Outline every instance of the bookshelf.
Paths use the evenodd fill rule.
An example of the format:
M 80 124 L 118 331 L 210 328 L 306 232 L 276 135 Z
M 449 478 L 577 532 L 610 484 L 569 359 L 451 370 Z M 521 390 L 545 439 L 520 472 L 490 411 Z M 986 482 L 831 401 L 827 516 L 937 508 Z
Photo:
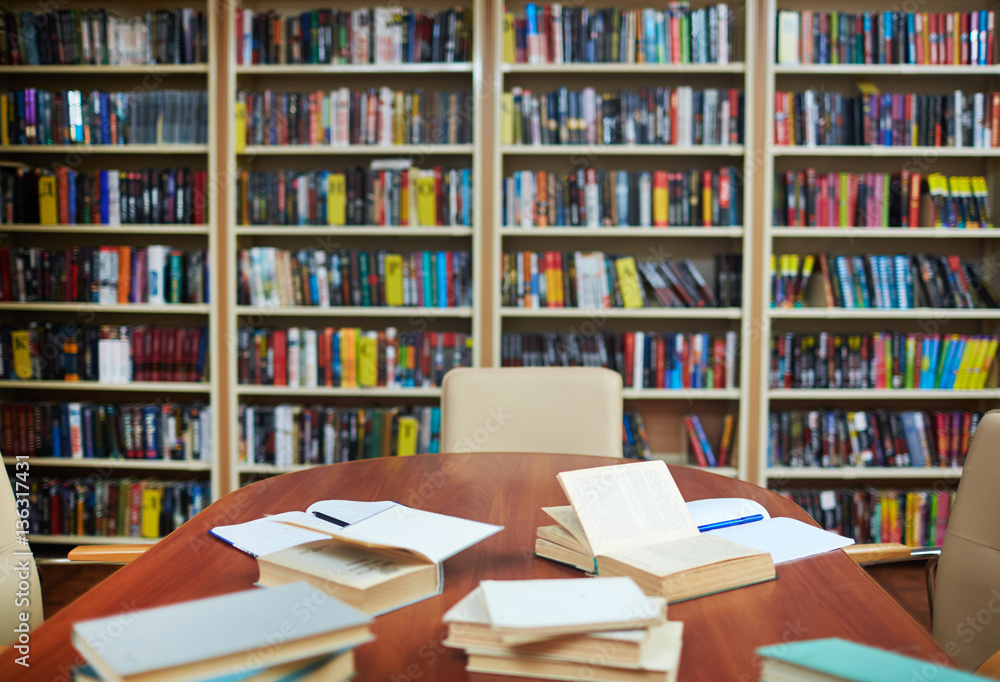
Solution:
M 383 3 L 243 2 L 230 8 L 226 24 L 226 117 L 239 121 L 246 102 L 246 122 L 226 136 L 225 156 L 236 177 L 228 186 L 226 219 L 227 323 L 229 331 L 227 431 L 230 455 L 226 480 L 231 489 L 262 477 L 303 468 L 341 453 L 310 456 L 304 448 L 282 464 L 282 453 L 240 446 L 248 435 L 247 413 L 277 414 L 285 406 L 294 406 L 297 429 L 305 431 L 303 410 L 316 409 L 319 419 L 330 419 L 329 410 L 337 410 L 337 430 L 368 410 L 370 440 L 380 417 L 370 413 L 399 408 L 401 414 L 425 415 L 440 402 L 440 390 L 433 380 L 410 387 L 380 376 L 376 386 L 360 387 L 339 374 L 310 386 L 274 385 L 280 382 L 242 383 L 238 346 L 245 331 L 269 328 L 286 333 L 294 329 L 356 328 L 381 333 L 394 329 L 398 339 L 426 334 L 467 340 L 466 362 L 479 365 L 482 320 L 481 289 L 482 237 L 486 215 L 482 212 L 481 180 L 485 150 L 482 143 L 482 92 L 485 4 L 471 0 L 447 6 L 423 0 L 406 4 L 405 10 Z M 300 254 L 305 250 L 330 254 L 359 251 L 370 255 L 373 269 L 379 251 L 401 254 L 415 277 L 417 264 L 411 259 L 427 252 L 463 252 L 467 300 L 432 301 L 407 290 L 402 306 L 377 300 L 373 290 L 371 304 L 331 298 L 302 305 L 266 305 L 237 299 L 241 252 L 272 247 Z M 337 218 L 326 210 L 272 220 L 275 211 L 262 215 L 237 213 L 246 191 L 240 181 L 292 172 L 301 176 L 311 172 L 350 175 L 352 166 L 369 169 L 409 161 L 406 178 L 398 171 L 396 190 L 408 184 L 407 193 L 417 190 L 417 169 L 442 168 L 448 182 L 448 169 L 468 169 L 469 180 L 463 177 L 455 192 L 466 214 L 447 215 L 447 203 L 432 221 L 417 212 L 416 199 L 409 203 L 404 221 L 402 200 L 391 198 L 391 185 L 386 184 L 387 213 L 373 221 L 371 215 Z M 449 9 L 459 26 L 453 59 L 443 51 L 412 60 L 406 55 L 379 54 L 377 35 L 366 60 L 357 45 L 341 52 L 337 25 L 331 32 L 334 48 L 324 58 L 317 43 L 300 59 L 290 50 L 241 55 L 242 34 L 267 12 L 290 47 L 298 37 L 288 38 L 292 18 L 311 11 L 310 20 L 338 22 L 336 12 L 344 12 L 354 31 L 360 9 L 383 8 L 372 13 L 373 31 L 378 30 L 381 12 L 413 12 L 402 21 L 412 36 L 423 36 L 420 20 L 439 12 L 446 35 Z M 286 144 L 279 134 L 269 139 L 254 138 L 253 106 L 264 98 L 308 91 L 329 102 L 330 114 L 320 133 Z M 392 136 L 379 132 L 360 140 L 363 112 L 357 99 L 367 93 L 391 92 Z M 437 118 L 421 122 L 408 114 L 423 101 L 423 114 Z M 455 93 L 446 111 L 437 107 L 441 93 Z M 461 35 L 468 37 L 468 59 L 461 58 Z M 390 43 L 405 47 L 409 43 L 387 33 Z M 267 427 L 280 431 L 280 416 Z M 380 354 L 379 371 L 385 370 L 386 357 Z M 327 10 L 334 13 L 323 18 L 314 12 Z M 397 434 L 384 432 L 383 444 Z M 351 121 L 347 134 L 341 122 Z M 350 426 L 364 429 L 364 420 Z M 438 202 L 450 199 L 439 192 Z
M 13 122 L 1 137 L 0 160 L 4 175 L 0 244 L 6 257 L 33 248 L 53 259 L 50 271 L 30 271 L 23 291 L 13 292 L 8 278 L 0 308 L 5 332 L 37 323 L 39 331 L 89 327 L 204 329 L 204 377 L 194 381 L 187 373 L 133 381 L 68 381 L 59 376 L 36 377 L 36 370 L 59 356 L 64 347 L 53 337 L 39 338 L 42 361 L 32 368 L 32 379 L 10 375 L 0 381 L 0 410 L 32 409 L 21 423 L 12 411 L 3 416 L 14 426 L 13 443 L 5 429 L 3 461 L 12 477 L 28 463 L 28 481 L 46 486 L 38 495 L 63 495 L 62 503 L 76 505 L 55 482 L 75 481 L 87 486 L 143 481 L 164 482 L 163 497 L 172 481 L 186 487 L 166 504 L 182 503 L 186 510 L 197 493 L 200 507 L 222 493 L 218 474 L 220 386 L 214 367 L 217 360 L 214 346 L 222 309 L 216 294 L 215 263 L 204 262 L 212 276 L 197 280 L 199 302 L 129 302 L 148 299 L 143 276 L 136 272 L 116 302 L 84 302 L 85 292 L 69 296 L 70 251 L 93 250 L 94 264 L 107 263 L 96 255 L 101 246 L 123 247 L 115 256 L 144 264 L 150 245 L 165 245 L 185 253 L 217 254 L 219 230 L 215 202 L 199 199 L 199 206 L 167 215 L 182 195 L 194 202 L 196 173 L 216 173 L 215 125 L 217 4 L 203 0 L 181 3 L 186 11 L 169 4 L 68 0 L 47 16 L 36 2 L 5 2 L 0 5 L 5 26 L 0 73 L 5 112 Z M 101 120 L 93 93 L 131 93 L 134 110 L 124 106 L 116 115 L 130 117 L 143 97 L 149 102 L 189 104 L 205 118 L 199 132 L 196 119 L 167 118 L 159 122 L 115 119 L 117 139 L 97 139 L 112 132 L 108 118 Z M 68 424 L 45 405 L 81 405 L 83 420 L 94 419 L 92 434 L 102 440 L 83 444 L 99 454 L 98 443 L 121 456 L 75 457 L 67 447 L 55 451 L 52 435 Z M 33 525 L 29 537 L 36 552 L 58 552 L 60 545 L 155 542 L 149 531 L 161 526 L 157 524 L 106 536 L 81 525 L 83 532 L 47 534 Z M 148 202 L 130 215 L 124 202 L 118 211 L 86 202 L 87 176 L 114 169 L 120 198 Z M 74 104 L 69 92 L 81 91 L 82 108 L 45 133 L 43 92 L 52 93 L 54 103 Z M 50 138 L 38 141 L 14 139 L 18 117 L 16 94 L 32 91 L 33 115 L 23 121 Z M 149 407 L 163 440 L 159 449 L 142 450 L 135 440 L 141 406 Z M 39 167 L 57 183 L 58 216 L 39 215 Z M 131 490 L 133 507 L 154 504 L 156 483 Z M 25 50 L 31 24 L 39 41 L 49 39 L 52 52 Z M 50 446 L 46 456 L 18 457 L 24 446 Z M 105 283 L 116 276 L 95 272 L 80 282 Z M 165 427 L 178 425 L 177 439 L 171 451 Z M 39 296 L 45 276 L 55 283 L 49 294 Z M 31 221 L 17 220 L 26 207 L 35 204 Z M 143 21 L 155 43 L 138 38 Z M 16 184 L 10 179 L 20 165 L 26 176 Z M 95 498 L 80 496 L 80 507 L 89 509 Z M 127 47 L 114 39 L 134 31 Z M 72 172 L 72 193 L 60 172 Z M 200 459 L 187 454 L 197 439 Z M 146 169 L 169 172 L 169 194 L 165 178 Z M 184 23 L 196 39 L 184 41 Z M 60 129 L 73 139 L 65 144 L 59 137 Z M 150 208 L 156 197 L 162 202 L 159 212 Z M 10 52 L 20 34 L 18 56 Z
M 717 54 L 691 55 L 649 53 L 650 60 L 620 59 L 628 43 L 620 37 L 606 49 L 604 57 L 582 62 L 561 39 L 562 59 L 552 57 L 559 48 L 541 41 L 540 52 L 529 51 L 530 37 L 505 55 L 505 26 L 515 17 L 514 32 L 530 33 L 524 2 L 495 3 L 493 19 L 493 168 L 492 263 L 509 256 L 510 269 L 517 270 L 518 254 L 535 252 L 541 265 L 547 252 L 559 252 L 562 258 L 593 251 L 634 258 L 636 262 L 688 258 L 711 285 L 716 253 L 742 254 L 743 282 L 753 281 L 750 220 L 754 210 L 750 186 L 732 190 L 743 206 L 740 221 L 712 220 L 708 229 L 699 221 L 670 220 L 670 227 L 639 227 L 641 219 L 614 221 L 604 203 L 604 220 L 575 224 L 568 214 L 540 225 L 540 201 L 556 202 L 549 187 L 565 184 L 566 172 L 625 171 L 639 179 L 642 172 L 667 171 L 674 177 L 731 167 L 735 177 L 747 175 L 755 112 L 748 97 L 741 131 L 733 137 L 687 136 L 632 138 L 626 129 L 580 144 L 562 125 L 557 109 L 546 109 L 556 124 L 549 139 L 531 140 L 515 120 L 529 109 L 529 96 L 543 104 L 578 97 L 586 112 L 587 87 L 606 94 L 650 90 L 649 98 L 677 93 L 687 87 L 717 91 L 721 101 L 729 90 L 751 92 L 747 45 L 754 43 L 756 10 L 753 3 L 731 5 L 729 57 Z M 725 307 L 662 307 L 651 293 L 644 308 L 571 307 L 566 289 L 574 283 L 561 275 L 559 307 L 520 304 L 520 300 L 505 299 L 505 274 L 503 265 L 492 279 L 492 365 L 525 362 L 530 335 L 575 333 L 580 340 L 643 331 L 665 340 L 668 333 L 725 335 L 729 331 L 737 348 L 749 343 L 750 297 L 744 296 L 741 305 Z M 624 410 L 641 414 L 653 455 L 670 463 L 694 464 L 681 416 L 697 414 L 716 453 L 726 414 L 736 417 L 735 445 L 727 466 L 712 468 L 719 474 L 746 477 L 748 362 L 740 362 L 734 373 L 732 388 L 636 388 L 626 381 Z M 605 36 L 616 34 L 612 24 L 628 31 L 628 13 L 644 9 L 667 10 L 667 3 L 625 2 L 603 16 Z M 564 27 L 586 9 L 592 18 L 610 7 L 607 3 L 586 1 L 574 6 L 557 20 Z M 519 173 L 531 172 L 534 192 L 525 202 L 531 206 L 533 218 L 525 218 Z M 544 34 L 550 8 L 538 4 L 538 33 Z M 704 12 L 706 27 L 712 3 L 694 2 L 691 10 Z M 559 336 L 550 350 L 566 350 L 571 337 Z M 622 94 L 615 106 L 629 107 L 628 95 Z M 543 194 L 537 190 L 541 182 L 548 183 Z M 530 127 L 530 114 L 524 116 L 525 128 Z M 556 272 L 571 266 L 564 260 Z M 669 200 L 679 206 L 679 194 Z
M 831 227 L 818 201 L 815 221 L 806 216 L 804 226 L 790 226 L 786 176 L 813 169 L 817 198 L 833 197 L 832 185 L 822 185 L 822 178 L 844 173 L 865 174 L 859 182 L 872 184 L 877 192 L 890 189 L 889 181 L 895 174 L 904 185 L 906 175 L 984 176 L 991 201 L 996 195 L 998 149 L 990 140 L 964 139 L 965 146 L 927 146 L 919 131 L 933 125 L 933 110 L 924 113 L 919 97 L 995 91 L 1000 73 L 994 52 L 984 65 L 926 63 L 945 51 L 943 37 L 939 54 L 934 37 L 945 13 L 995 11 L 999 8 L 994 2 L 922 2 L 914 19 L 928 41 L 899 46 L 898 41 L 882 44 L 889 60 L 921 63 L 827 64 L 819 52 L 845 54 L 838 40 L 813 42 L 811 58 L 794 46 L 802 46 L 784 12 L 798 12 L 799 36 L 816 34 L 810 21 L 837 23 L 839 34 L 850 19 L 843 15 L 909 10 L 888 2 L 807 2 L 795 0 L 767 0 L 763 14 L 769 52 L 764 64 L 765 86 L 761 104 L 766 126 L 763 172 L 763 250 L 759 262 L 765 265 L 780 254 L 818 254 L 823 254 L 834 269 L 853 256 L 957 256 L 983 270 L 984 283 L 995 283 L 996 239 L 1000 230 L 940 227 L 925 194 L 913 214 L 891 216 L 880 209 L 899 196 L 899 185 L 862 209 L 846 223 L 833 211 L 838 226 Z M 999 331 L 997 311 L 976 300 L 974 308 L 929 307 L 930 294 L 904 304 L 893 295 L 885 299 L 885 307 L 827 307 L 832 301 L 815 269 L 800 307 L 771 307 L 773 281 L 765 270 L 757 280 L 762 289 L 760 373 L 757 483 L 794 494 L 793 498 L 820 514 L 853 514 L 855 510 L 837 504 L 859 504 L 856 491 L 867 489 L 898 489 L 909 505 L 917 503 L 912 494 L 924 495 L 920 510 L 933 499 L 936 514 L 939 493 L 953 491 L 962 471 L 953 460 L 950 466 L 922 466 L 920 461 L 879 463 L 878 452 L 889 453 L 884 444 L 872 445 L 872 460 L 838 463 L 835 456 L 827 466 L 811 465 L 811 445 L 783 441 L 772 455 L 772 443 L 795 418 L 782 421 L 784 412 L 816 413 L 821 421 L 833 410 L 865 414 L 878 437 L 887 430 L 890 445 L 899 446 L 891 413 L 898 414 L 903 429 L 903 413 L 923 412 L 925 421 L 900 434 L 910 447 L 905 433 L 935 437 L 941 424 L 934 415 L 942 411 L 983 412 L 1000 404 L 995 362 L 979 388 L 938 388 L 938 383 L 917 371 L 913 388 L 805 388 L 775 387 L 768 375 L 773 365 L 771 339 L 786 334 L 872 334 L 876 333 L 994 335 Z M 866 93 L 915 93 L 903 103 L 913 107 L 915 125 L 897 124 L 893 141 L 907 146 L 821 144 L 788 146 L 780 138 L 793 129 L 782 93 L 803 93 L 810 88 L 824 104 Z M 875 62 L 881 61 L 877 39 L 873 40 Z M 911 109 L 892 109 L 894 120 Z M 781 33 L 784 26 L 787 43 L 783 51 Z M 912 278 L 912 260 L 904 268 Z M 879 24 L 873 19 L 873 30 L 878 37 Z M 940 144 L 949 145 L 947 133 Z M 904 375 L 901 386 L 910 386 Z

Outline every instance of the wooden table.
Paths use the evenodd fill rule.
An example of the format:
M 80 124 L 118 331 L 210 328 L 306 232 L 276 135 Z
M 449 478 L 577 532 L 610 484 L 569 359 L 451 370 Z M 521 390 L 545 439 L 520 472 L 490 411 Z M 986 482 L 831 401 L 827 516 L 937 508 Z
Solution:
M 253 520 L 269 513 L 303 509 L 322 499 L 392 500 L 418 508 L 506 526 L 504 530 L 445 562 L 445 593 L 378 618 L 372 627 L 377 639 L 357 649 L 358 680 L 397 682 L 501 678 L 464 672 L 464 653 L 443 646 L 442 614 L 484 579 L 581 578 L 582 572 L 531 556 L 537 527 L 552 522 L 539 508 L 567 503 L 555 477 L 559 471 L 622 463 L 613 459 L 587 456 L 467 453 L 358 461 L 288 474 L 249 485 L 223 498 L 52 618 L 31 635 L 30 671 L 15 664 L 10 649 L 0 659 L 0 680 L 69 681 L 72 667 L 82 662 L 70 643 L 70 625 L 75 621 L 250 588 L 258 576 L 255 560 L 207 534 L 211 527 Z M 784 641 L 839 636 L 947 665 L 948 659 L 933 639 L 840 550 L 777 566 L 777 580 L 669 606 L 668 619 L 685 621 L 680 681 L 747 682 L 758 679 L 760 667 L 754 648 Z M 773 515 L 810 520 L 797 505 L 766 489 L 699 470 L 670 467 L 686 500 L 714 497 L 746 497 L 760 502 Z

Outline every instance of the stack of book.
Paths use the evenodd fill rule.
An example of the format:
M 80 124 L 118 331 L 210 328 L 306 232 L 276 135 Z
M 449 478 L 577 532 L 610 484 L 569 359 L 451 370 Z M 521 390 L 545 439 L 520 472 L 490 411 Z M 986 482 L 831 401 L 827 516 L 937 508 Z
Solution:
M 667 622 L 664 599 L 644 596 L 638 586 L 629 578 L 604 578 L 593 580 L 485 581 L 444 615 L 444 620 L 448 625 L 446 645 L 465 649 L 468 656 L 467 671 L 539 678 L 605 680 L 617 682 L 662 680 L 668 682 L 677 679 L 683 624 L 679 622 Z
M 255 589 L 75 623 L 72 629 L 72 643 L 88 663 L 74 671 L 77 682 L 132 679 L 168 679 L 178 682 L 213 679 L 312 679 L 333 682 L 350 679 L 355 673 L 353 648 L 374 638 L 370 631 L 371 617 L 303 583 L 299 582 L 272 589 Z M 309 618 L 301 618 L 302 604 L 309 604 Z

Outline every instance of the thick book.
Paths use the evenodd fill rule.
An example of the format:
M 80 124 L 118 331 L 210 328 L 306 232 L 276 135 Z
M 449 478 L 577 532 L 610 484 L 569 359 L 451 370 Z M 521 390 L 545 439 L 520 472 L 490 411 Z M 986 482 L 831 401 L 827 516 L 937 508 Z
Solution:
M 599 576 L 631 576 L 648 595 L 666 597 L 669 602 L 681 601 L 776 578 L 772 557 L 767 553 L 712 534 L 701 534 L 662 460 L 564 472 L 556 475 L 571 504 L 572 512 L 557 519 L 588 552 Z M 536 544 L 536 553 L 544 557 L 546 548 Z M 581 557 L 579 564 L 586 564 L 586 557 Z
M 477 588 L 447 611 L 442 620 L 449 626 L 444 645 L 465 649 L 468 654 L 516 658 L 527 658 L 580 663 L 599 663 L 604 667 L 668 671 L 676 670 L 679 656 L 683 624 L 679 622 L 660 621 L 647 627 L 632 627 L 628 629 L 580 632 L 528 642 L 512 644 L 504 642 L 502 637 L 493 631 L 489 613 L 483 600 L 481 587 Z
M 368 613 L 382 613 L 439 594 L 443 588 L 442 561 L 503 529 L 498 526 L 415 509 L 391 501 L 367 502 L 348 500 L 328 500 L 315 503 L 304 512 L 292 511 L 240 524 L 213 528 L 211 534 L 258 559 L 261 585 L 278 585 L 297 580 L 303 580 Z
M 72 644 L 104 680 L 111 682 L 169 679 L 175 681 L 211 679 L 231 672 L 246 663 L 250 655 L 262 665 L 269 667 L 356 646 L 373 638 L 370 631 L 371 617 L 303 583 L 299 582 L 272 589 L 255 589 L 75 623 L 72 630 Z M 275 643 L 275 632 L 282 632 L 280 642 Z
M 755 651 L 763 659 L 761 682 L 822 682 L 826 681 L 847 682 L 884 682 L 888 680 L 903 680 L 932 679 L 938 682 L 969 682 L 986 679 L 976 675 L 943 667 L 925 660 L 918 659 L 837 638 L 831 638 L 778 644 L 759 648 Z
M 207 678 L 199 678 L 199 682 L 345 682 L 356 675 L 353 649 L 347 649 L 330 654 L 323 654 L 268 667 L 257 664 L 248 664 L 237 668 L 233 672 Z M 104 680 L 91 665 L 82 665 L 74 670 L 73 682 L 104 682 Z

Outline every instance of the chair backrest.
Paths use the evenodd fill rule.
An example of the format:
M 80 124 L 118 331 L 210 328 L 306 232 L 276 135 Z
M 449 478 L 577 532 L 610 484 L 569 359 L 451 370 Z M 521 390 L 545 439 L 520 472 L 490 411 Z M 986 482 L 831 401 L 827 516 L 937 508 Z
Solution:
M 27 509 L 23 505 L 19 507 L 15 501 L 15 496 L 5 467 L 0 466 L 5 473 L 0 482 L 0 647 L 18 643 L 19 633 L 16 628 L 24 629 L 24 621 L 32 631 L 41 625 L 43 617 L 41 588 L 34 560 L 27 544 L 18 544 L 18 509 Z
M 978 426 L 970 444 L 957 494 L 953 503 L 938 565 L 933 606 L 933 636 L 954 660 L 967 669 L 974 669 L 1000 648 L 1000 491 L 1000 409 L 985 413 Z
M 445 375 L 442 386 L 441 452 L 529 452 L 576 454 L 622 457 L 622 377 L 612 370 L 588 367 L 519 368 L 454 368 Z

